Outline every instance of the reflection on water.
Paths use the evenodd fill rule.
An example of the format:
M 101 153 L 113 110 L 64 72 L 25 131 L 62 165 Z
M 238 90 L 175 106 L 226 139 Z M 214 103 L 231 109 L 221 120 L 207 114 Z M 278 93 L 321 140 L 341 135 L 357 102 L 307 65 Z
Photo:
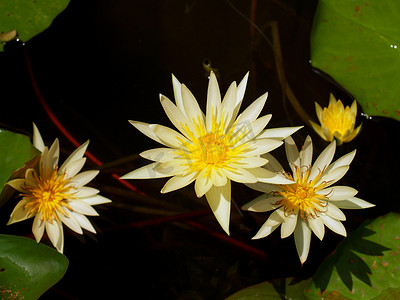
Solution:
M 309 277 L 342 238 L 328 231 L 323 243 L 313 237 L 309 260 L 301 268 L 292 238 L 280 240 L 279 231 L 266 239 L 255 241 L 250 240 L 267 216 L 240 211 L 236 208 L 256 197 L 258 193 L 240 185 L 232 185 L 234 205 L 232 212 L 231 233 L 233 238 L 262 251 L 264 255 L 258 256 L 245 248 L 221 239 L 216 233 L 223 233 L 211 215 L 204 214 L 174 222 L 167 218 L 173 215 L 206 210 L 208 206 L 204 198 L 197 199 L 191 186 L 183 190 L 161 195 L 162 180 L 132 181 L 143 193 L 139 194 L 128 190 L 108 175 L 115 172 L 123 174 L 146 163 L 136 153 L 159 146 L 134 129 L 127 120 L 135 120 L 170 125 L 159 102 L 159 92 L 172 99 L 171 72 L 190 88 L 204 110 L 208 80 L 204 70 L 205 58 L 220 73 L 221 92 L 226 92 L 227 85 L 251 70 L 243 108 L 267 90 L 270 95 L 263 113 L 273 113 L 269 127 L 304 125 L 302 118 L 293 107 L 288 95 L 288 86 L 282 86 L 282 75 L 302 109 L 315 121 L 314 100 L 326 107 L 331 92 L 349 106 L 353 99 L 328 79 L 313 71 L 309 63 L 309 37 L 316 1 L 230 1 L 236 8 L 259 27 L 268 39 L 273 40 L 271 21 L 276 21 L 280 42 L 280 63 L 268 42 L 226 0 L 122 1 L 72 1 L 70 5 L 55 21 L 53 26 L 27 44 L 38 83 L 47 102 L 59 119 L 79 142 L 91 138 L 91 151 L 106 163 L 95 184 L 114 203 L 101 208 L 100 215 L 93 223 L 99 235 L 86 237 L 67 235 L 65 253 L 70 261 L 70 267 L 64 279 L 42 298 L 79 299 L 145 295 L 149 299 L 219 299 L 249 285 L 273 278 L 294 276 Z M 399 201 L 390 194 L 395 180 L 388 171 L 400 166 L 392 136 L 398 136 L 398 122 L 379 118 L 363 119 L 363 131 L 354 141 L 338 148 L 338 157 L 357 148 L 357 156 L 342 184 L 356 187 L 361 198 L 376 204 L 378 208 L 362 211 L 346 211 L 348 231 L 354 230 L 364 219 L 399 208 Z M 3 86 L 1 123 L 20 130 L 31 131 L 31 121 L 35 122 L 50 142 L 58 135 L 66 153 L 75 149 L 62 136 L 39 105 L 27 76 L 22 51 L 16 47 L 0 57 L 3 71 L 1 75 Z M 300 144 L 310 133 L 317 149 L 315 155 L 327 145 L 306 125 L 294 138 Z M 16 227 L 0 227 L 3 233 L 30 232 L 29 224 L 20 224 Z M 272 153 L 285 162 L 283 148 Z M 161 218 L 160 222 L 150 225 L 144 221 Z

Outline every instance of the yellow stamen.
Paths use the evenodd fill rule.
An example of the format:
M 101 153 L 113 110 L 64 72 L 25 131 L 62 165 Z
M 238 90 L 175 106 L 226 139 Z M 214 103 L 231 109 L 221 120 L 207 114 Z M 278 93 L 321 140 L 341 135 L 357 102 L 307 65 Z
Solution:
M 56 212 L 66 215 L 64 208 L 70 209 L 68 203 L 68 199 L 74 198 L 72 194 L 67 192 L 72 187 L 66 183 L 67 181 L 64 174 L 58 175 L 57 170 L 53 170 L 49 178 L 42 178 L 35 173 L 33 178 L 36 184 L 36 186 L 29 185 L 24 187 L 28 192 L 22 195 L 22 196 L 31 200 L 25 205 L 25 209 L 30 209 L 29 214 L 34 215 L 40 212 L 41 214 L 41 221 L 53 223 L 53 220 L 58 220 Z

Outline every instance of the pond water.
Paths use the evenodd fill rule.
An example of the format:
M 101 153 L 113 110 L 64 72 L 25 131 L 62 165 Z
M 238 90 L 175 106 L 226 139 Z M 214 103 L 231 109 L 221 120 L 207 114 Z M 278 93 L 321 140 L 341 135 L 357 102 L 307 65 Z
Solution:
M 104 163 L 101 173 L 92 184 L 113 200 L 112 204 L 97 207 L 101 216 L 90 218 L 99 234 L 76 236 L 66 229 L 65 254 L 71 263 L 64 278 L 44 295 L 41 299 L 97 299 L 101 298 L 164 299 L 221 299 L 247 286 L 271 279 L 290 277 L 309 278 L 323 259 L 333 251 L 342 238 L 328 230 L 322 243 L 313 235 L 308 261 L 301 267 L 292 237 L 280 240 L 279 230 L 267 238 L 255 241 L 250 240 L 269 214 L 242 212 L 236 209 L 259 194 L 240 184 L 233 184 L 232 199 L 231 236 L 235 241 L 227 239 L 212 215 L 204 198 L 197 199 L 192 186 L 167 194 L 158 193 L 166 180 L 128 181 L 142 192 L 131 191 L 111 177 L 112 173 L 124 174 L 146 163 L 137 153 L 158 146 L 130 125 L 128 119 L 171 126 L 159 103 L 159 92 L 173 100 L 171 73 L 188 86 L 204 110 L 208 78 L 202 63 L 206 60 L 219 71 L 221 89 L 224 93 L 232 81 L 239 81 L 250 70 L 243 108 L 268 90 L 269 97 L 262 114 L 273 113 L 268 128 L 306 124 L 287 98 L 276 70 L 284 71 L 287 82 L 300 104 L 311 118 L 315 119 L 314 100 L 326 107 L 331 91 L 347 105 L 352 103 L 352 97 L 327 77 L 312 69 L 310 62 L 309 35 L 317 1 L 288 0 L 242 1 L 235 0 L 111 1 L 82 1 L 72 0 L 68 8 L 56 19 L 51 27 L 25 45 L 39 86 L 48 105 L 60 121 L 79 142 L 91 139 L 89 150 Z M 394 142 L 400 128 L 398 122 L 381 118 L 366 119 L 359 114 L 358 123 L 363 122 L 363 130 L 355 140 L 338 148 L 340 156 L 357 148 L 357 155 L 349 172 L 341 183 L 359 189 L 359 197 L 376 204 L 376 209 L 345 211 L 348 220 L 344 223 L 348 231 L 353 230 L 365 220 L 399 208 L 399 196 L 391 192 L 398 181 L 397 171 L 400 164 Z M 18 131 L 31 132 L 32 120 L 36 123 L 49 144 L 58 136 L 65 155 L 75 148 L 54 125 L 37 100 L 26 70 L 23 49 L 17 45 L 10 45 L 5 53 L 1 55 L 2 109 L 0 113 L 0 124 Z M 312 137 L 318 154 L 326 145 L 307 125 L 293 136 L 299 145 L 309 133 Z M 31 222 L 27 221 L 8 227 L 1 225 L 2 233 L 30 235 Z M 272 35 L 272 28 L 278 29 L 283 67 L 278 64 L 270 43 L 277 45 Z M 282 147 L 272 153 L 285 162 Z M 170 216 L 194 213 L 177 221 Z M 88 160 L 87 168 L 97 166 Z M 4 207 L 1 216 L 10 214 Z

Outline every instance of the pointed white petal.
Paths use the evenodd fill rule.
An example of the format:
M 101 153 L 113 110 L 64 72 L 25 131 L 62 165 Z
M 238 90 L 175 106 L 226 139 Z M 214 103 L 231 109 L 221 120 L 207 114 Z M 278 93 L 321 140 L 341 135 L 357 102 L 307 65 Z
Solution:
M 76 198 L 90 197 L 95 195 L 99 193 L 99 190 L 91 187 L 84 186 L 77 189 L 72 189 L 74 192 L 73 197 Z
M 195 188 L 196 195 L 200 198 L 201 197 L 209 191 L 213 184 L 213 183 L 210 177 L 206 175 L 207 169 L 203 169 L 199 174 L 196 179 L 194 188 Z
M 132 171 L 120 177 L 122 179 L 141 179 L 160 178 L 169 177 L 173 175 L 157 172 L 155 169 L 158 165 L 159 167 L 159 163 L 155 162 L 144 166 L 135 170 Z
M 327 207 L 327 209 L 324 213 L 332 218 L 342 221 L 346 220 L 346 218 L 344 214 L 338 207 L 331 203 L 329 203 Z
M 309 179 L 309 180 L 313 180 L 317 175 L 325 171 L 327 167 L 328 167 L 332 160 L 335 152 L 336 146 L 336 142 L 332 141 L 321 153 L 315 161 L 310 172 Z
M 263 167 L 271 171 L 277 173 L 281 173 L 281 175 L 284 171 L 283 167 L 281 165 L 276 158 L 269 153 L 267 153 L 260 156 L 268 160 L 268 163 Z
M 316 194 L 325 196 L 330 200 L 328 201 L 333 201 L 344 200 L 354 196 L 359 192 L 357 190 L 351 187 L 345 186 L 333 186 L 335 187 L 331 187 L 317 191 L 316 190 Z
M 182 99 L 181 88 L 181 84 L 176 77 L 172 74 L 173 91 L 174 93 L 175 101 L 177 106 L 181 111 L 183 113 L 185 112 Z
M 272 114 L 270 114 L 261 117 L 249 124 L 249 128 L 250 132 L 249 133 L 245 138 L 249 140 L 255 138 L 260 138 L 259 135 L 261 131 L 265 128 L 271 119 L 272 118 Z
M 103 196 L 99 195 L 95 195 L 93 196 L 79 199 L 82 201 L 88 204 L 89 205 L 96 205 L 101 204 L 113 202 L 111 200 Z
M 297 147 L 293 138 L 289 136 L 285 140 L 285 148 L 287 160 L 292 171 L 293 176 L 295 181 L 296 179 L 297 181 L 297 175 L 296 168 L 300 169 L 301 168 L 300 161 L 299 152 Z
M 314 186 L 317 186 L 323 182 L 327 185 L 325 186 L 329 186 L 335 183 L 341 179 L 347 172 L 349 170 L 349 166 L 347 165 L 348 166 L 344 166 L 336 168 L 330 171 L 326 174 L 321 177 L 317 182 L 315 182 Z
M 261 112 L 264 106 L 268 96 L 268 93 L 265 93 L 257 99 L 241 113 L 238 117 L 238 123 L 241 123 L 246 122 L 250 123 L 257 119 L 257 118 Z
M 85 185 L 95 178 L 98 175 L 99 171 L 100 170 L 91 170 L 89 171 L 85 171 L 74 176 L 68 180 L 68 183 L 74 185 L 74 187 L 81 187 Z
M 134 121 L 130 120 L 129 122 L 138 130 L 148 137 L 152 139 L 161 144 L 165 145 L 158 137 L 155 133 L 154 130 L 156 124 L 150 124 L 142 122 Z
M 67 215 L 65 216 L 61 213 L 57 213 L 57 215 L 64 224 L 70 228 L 70 229 L 79 234 L 83 234 L 82 230 L 80 225 L 68 209 L 64 208 L 67 212 Z
M 68 203 L 72 210 L 78 213 L 93 216 L 98 216 L 98 214 L 95 210 L 95 209 L 91 207 L 92 206 L 83 201 L 79 200 L 72 200 L 74 201 L 69 201 L 69 203 Z
M 223 186 L 227 183 L 228 179 L 226 176 L 220 169 L 212 168 L 210 174 L 212 183 L 217 187 L 219 187 Z
M 62 224 L 59 223 L 55 221 L 51 222 L 47 222 L 45 223 L 46 229 L 47 234 L 54 247 L 61 253 L 63 252 L 64 240 Z
M 285 217 L 281 227 L 281 237 L 282 239 L 287 237 L 291 235 L 294 231 L 297 224 L 298 213 L 298 209 L 293 213 L 295 214 L 290 214 L 289 216 Z
M 16 190 L 22 193 L 24 193 L 27 191 L 22 188 L 25 186 L 25 179 L 15 179 L 8 181 L 6 184 L 10 186 Z
M 29 214 L 29 211 L 31 210 L 24 208 L 27 203 L 29 203 L 29 200 L 25 198 L 23 198 L 23 199 L 19 201 L 15 207 L 12 212 L 9 220 L 7 224 L 8 225 L 25 220 L 33 216 Z
M 221 170 L 226 176 L 227 177 L 233 181 L 243 183 L 253 183 L 257 182 L 257 177 L 252 173 L 242 168 L 233 168 L 229 165 L 228 164 L 229 169 L 227 168 L 221 169 Z
M 96 232 L 94 228 L 86 216 L 73 212 L 72 213 L 73 216 L 82 228 L 93 233 L 97 233 Z
M 262 132 L 258 137 L 259 138 L 266 138 L 273 139 L 282 140 L 288 137 L 303 127 L 304 126 L 297 126 L 295 127 L 289 127 L 271 128 L 267 129 Z
M 230 124 L 234 113 L 235 106 L 237 94 L 237 89 L 236 82 L 232 82 L 227 91 L 225 95 L 221 104 L 221 110 L 223 114 L 222 118 L 224 118 L 224 122 L 226 126 Z M 219 123 L 222 119 L 218 119 Z
M 173 177 L 168 180 L 164 186 L 161 191 L 161 193 L 165 193 L 173 191 L 184 187 L 188 185 L 193 182 L 196 178 L 197 174 L 197 172 L 193 172 L 188 174 L 182 175 L 178 175 Z
M 291 184 L 295 182 L 293 181 L 288 179 L 277 173 L 268 170 L 264 168 L 260 167 L 261 168 L 248 169 L 248 171 L 252 173 L 257 177 L 258 181 L 266 183 L 275 184 Z
M 40 132 L 34 122 L 33 124 L 33 146 L 41 152 L 43 152 L 45 145 L 42 138 Z
M 308 166 L 311 166 L 312 163 L 313 147 L 312 141 L 310 136 L 307 136 L 307 137 L 303 145 L 299 155 L 300 157 L 300 164 L 302 172 L 302 176 L 308 170 Z
M 229 235 L 229 227 L 231 204 L 231 184 L 228 179 L 227 185 L 220 187 L 213 187 L 205 194 L 208 202 L 217 220 L 226 233 Z
M 179 157 L 175 149 L 167 148 L 157 148 L 153 149 L 147 150 L 139 154 L 144 158 L 154 161 L 163 163 L 174 159 L 178 157 Z
M 331 164 L 328 168 L 326 172 L 328 172 L 332 171 L 337 168 L 350 165 L 350 164 L 354 158 L 356 153 L 356 150 L 353 151 L 343 156 Z
M 234 169 L 235 167 L 242 168 L 247 168 L 245 169 L 253 168 L 257 168 L 262 166 L 268 163 L 268 160 L 264 158 L 260 157 L 245 157 L 241 158 L 237 161 L 230 163 L 230 167 L 231 165 Z
M 41 242 L 40 241 L 44 233 L 45 227 L 45 223 L 41 221 L 41 213 L 38 213 L 35 217 L 32 226 L 32 231 L 37 242 Z
M 190 142 L 189 141 L 185 136 L 184 136 L 178 132 L 168 127 L 160 125 L 155 125 L 154 128 L 154 132 L 162 143 L 167 146 L 173 148 L 181 148 L 185 149 L 185 144 Z
M 189 89 L 183 84 L 182 83 L 181 88 L 183 106 L 185 110 L 186 118 L 187 116 L 188 121 L 194 124 L 200 124 L 198 125 L 204 127 L 204 115 L 201 110 L 199 106 L 197 101 Z
M 342 223 L 338 220 L 331 218 L 330 216 L 321 214 L 320 217 L 326 226 L 333 231 L 338 234 L 344 236 L 346 236 L 346 232 L 345 228 Z
M 366 201 L 356 197 L 351 197 L 345 200 L 336 201 L 334 202 L 337 207 L 345 209 L 360 209 L 367 208 L 375 206 L 375 204 L 372 204 Z
M 309 226 L 316 236 L 321 240 L 323 239 L 325 231 L 325 226 L 321 218 L 317 217 L 313 218 L 309 218 L 308 221 Z
M 249 73 L 248 71 L 238 86 L 237 89 L 236 103 L 235 103 L 231 121 L 231 125 L 230 123 L 228 126 L 229 129 L 233 123 L 236 119 L 238 115 L 241 105 L 242 101 L 244 97 L 246 87 Z
M 78 159 L 71 162 L 66 166 L 58 171 L 58 174 L 65 174 L 65 178 L 69 178 L 73 177 L 77 174 L 79 173 L 79 172 L 83 167 L 86 161 L 86 157 L 85 157 Z
M 154 167 L 156 172 L 168 174 L 169 176 L 180 175 L 188 171 L 189 167 L 189 164 L 187 160 L 183 159 L 174 159 L 176 160 L 169 161 L 165 163 L 161 163 Z
M 264 154 L 277 148 L 284 143 L 281 141 L 274 140 L 270 139 L 255 139 L 242 144 L 242 146 L 246 148 L 243 150 L 241 154 L 245 157 L 257 156 L 263 154 Z
M 214 72 L 211 72 L 209 82 L 207 94 L 206 120 L 206 125 L 207 131 L 211 131 L 212 127 L 212 123 L 217 121 L 220 116 L 218 114 L 220 113 L 221 109 L 221 96 L 217 80 L 215 75 Z
M 271 193 L 275 193 L 283 190 L 281 189 L 279 185 L 278 185 L 260 182 L 255 182 L 257 183 L 250 183 L 246 184 L 248 187 L 253 189 L 267 194 Z
M 173 104 L 168 98 L 163 95 L 160 95 L 160 98 L 161 104 L 166 114 L 172 123 L 181 133 L 185 135 L 185 131 L 182 125 L 188 123 L 188 120 L 182 111 Z
M 301 219 L 303 218 L 298 218 L 298 223 L 294 232 L 294 236 L 296 248 L 301 262 L 303 264 L 307 259 L 309 251 L 311 239 L 311 231 L 306 222 Z
M 284 220 L 284 214 L 282 209 L 281 208 L 274 211 L 252 239 L 257 239 L 262 238 L 267 236 L 275 230 Z
M 251 211 L 260 212 L 264 212 L 272 210 L 278 207 L 280 205 L 275 205 L 278 201 L 282 199 L 283 197 L 279 195 L 269 194 L 264 194 L 259 196 L 253 200 L 245 204 L 241 207 L 241 209 Z
M 68 157 L 60 168 L 59 170 L 59 174 L 63 173 L 64 172 L 68 169 L 72 167 L 69 166 L 74 163 L 76 161 L 82 160 L 89 143 L 89 140 L 88 140 L 78 148 Z M 74 173 L 70 171 L 68 172 L 67 170 L 67 173 Z M 76 173 L 73 175 L 70 176 L 74 176 Z

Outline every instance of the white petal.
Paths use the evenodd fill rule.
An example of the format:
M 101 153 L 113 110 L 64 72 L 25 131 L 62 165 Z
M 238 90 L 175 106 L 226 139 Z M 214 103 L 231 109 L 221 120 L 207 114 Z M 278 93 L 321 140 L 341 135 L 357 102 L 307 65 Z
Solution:
M 168 98 L 163 95 L 160 95 L 160 98 L 161 104 L 166 114 L 172 123 L 181 133 L 185 135 L 185 131 L 182 125 L 184 124 L 188 124 L 188 120 L 182 111 L 173 104 Z
M 325 231 L 325 226 L 321 218 L 317 217 L 313 218 L 308 219 L 308 223 L 311 229 L 317 237 L 321 240 L 323 239 Z
M 355 189 L 347 186 L 333 186 L 335 187 L 330 187 L 322 190 L 316 191 L 316 194 L 325 196 L 331 201 L 345 200 L 346 199 L 354 196 L 359 192 Z
M 64 242 L 63 229 L 61 224 L 55 221 L 51 222 L 47 222 L 45 223 L 46 229 L 47 234 L 54 247 L 61 253 L 63 252 Z
M 222 172 L 230 179 L 236 182 L 245 183 L 253 183 L 257 182 L 257 177 L 253 174 L 245 169 L 241 168 L 231 168 L 228 164 L 229 169 L 227 168 L 221 169 Z
M 173 191 L 184 187 L 188 185 L 194 181 L 196 177 L 197 173 L 198 172 L 193 172 L 188 174 L 182 175 L 178 175 L 171 178 L 167 181 L 163 188 L 162 187 L 161 193 L 165 193 Z
M 10 219 L 7 224 L 8 225 L 25 220 L 33 216 L 29 214 L 29 211 L 31 210 L 24 208 L 26 204 L 30 202 L 28 199 L 24 198 L 23 199 L 19 201 L 13 210 L 11 214 Z
M 295 182 L 293 181 L 288 179 L 277 173 L 268 170 L 264 168 L 261 167 L 259 168 L 248 169 L 248 171 L 254 174 L 260 182 L 275 184 L 291 184 Z
M 268 160 L 264 158 L 260 157 L 243 157 L 245 158 L 240 158 L 239 160 L 229 164 L 232 166 L 235 167 L 250 169 L 248 168 L 255 168 L 260 167 L 268 163 Z
M 266 138 L 273 139 L 282 140 L 286 138 L 294 133 L 303 127 L 304 126 L 299 126 L 295 127 L 289 127 L 271 128 L 267 129 L 261 133 L 258 137 L 259 138 Z
M 300 164 L 303 176 L 307 169 L 308 171 L 308 166 L 311 166 L 312 162 L 313 150 L 313 146 L 312 141 L 310 136 L 307 136 L 307 137 L 303 145 L 299 155 L 300 157 Z M 303 168 L 303 166 L 306 166 L 306 168 Z
M 73 211 L 82 214 L 94 216 L 98 216 L 98 214 L 95 210 L 95 209 L 91 207 L 92 206 L 86 203 L 86 202 L 79 200 L 72 200 L 74 201 L 69 201 L 69 205 Z
M 263 154 L 264 154 L 277 148 L 284 143 L 281 141 L 274 140 L 270 139 L 254 139 L 252 140 L 247 142 L 241 145 L 241 147 L 245 147 L 241 154 L 245 157 L 257 156 Z
M 245 204 L 241 207 L 241 209 L 251 211 L 260 212 L 264 212 L 272 210 L 278 207 L 277 205 L 273 205 L 283 198 L 282 196 L 271 194 L 264 194 L 259 196 L 253 200 Z
M 39 212 L 35 217 L 32 226 L 32 231 L 37 242 L 41 242 L 40 241 L 44 233 L 45 227 L 44 221 L 43 223 L 41 220 L 41 213 Z
M 321 214 L 320 217 L 326 226 L 330 229 L 336 233 L 341 235 L 346 236 L 346 232 L 345 228 L 342 223 L 338 220 L 331 218 L 330 216 L 324 215 Z
M 301 168 L 300 161 L 299 152 L 297 147 L 292 137 L 288 136 L 285 140 L 285 148 L 287 159 L 288 162 L 295 180 L 297 180 L 297 175 L 296 168 L 300 169 Z
M 367 208 L 375 206 L 375 205 L 368 202 L 359 198 L 355 197 L 351 197 L 345 200 L 337 201 L 334 202 L 337 207 L 347 209 L 360 209 Z
M 173 148 L 182 148 L 186 149 L 185 148 L 184 144 L 189 143 L 189 140 L 184 136 L 178 132 L 168 127 L 160 125 L 155 125 L 154 128 L 154 132 L 162 143 L 167 146 Z
M 84 157 L 79 159 L 78 159 L 71 162 L 66 166 L 58 171 L 58 174 L 63 174 L 61 173 L 65 172 L 65 178 L 70 178 L 74 176 L 79 173 L 79 172 L 83 167 L 86 161 L 86 157 Z
M 74 192 L 73 197 L 80 198 L 86 197 L 90 197 L 95 195 L 99 193 L 99 190 L 91 187 L 88 187 L 84 186 L 74 190 Z
M 282 209 L 278 209 L 274 211 L 252 239 L 257 239 L 262 238 L 267 236 L 271 233 L 283 222 L 284 218 L 283 214 L 284 214 Z
M 227 91 L 221 104 L 221 110 L 223 114 L 224 122 L 226 126 L 230 124 L 234 113 L 234 110 L 236 101 L 237 93 L 237 89 L 236 82 L 232 82 Z M 218 119 L 218 123 L 222 120 Z
M 43 152 L 45 145 L 42 138 L 40 132 L 34 122 L 33 124 L 33 146 L 41 152 Z
M 298 218 L 298 223 L 294 232 L 294 236 L 296 248 L 301 262 L 303 264 L 307 259 L 309 251 L 311 239 L 311 231 L 306 222 L 301 219 L 303 218 Z
M 217 121 L 218 115 L 217 115 L 221 110 L 221 96 L 217 80 L 215 75 L 214 72 L 211 72 L 209 82 L 207 94 L 206 120 L 206 127 L 208 132 L 210 132 L 212 128 L 212 123 Z
M 79 234 L 83 234 L 81 227 L 77 221 L 68 209 L 64 209 L 67 211 L 67 216 L 65 216 L 61 213 L 57 213 L 58 216 L 62 222 L 70 228 L 70 229 Z
M 212 168 L 211 171 L 210 175 L 211 177 L 211 181 L 212 181 L 214 185 L 218 187 L 223 186 L 227 183 L 228 179 L 226 176 L 220 169 Z
M 231 185 L 228 179 L 227 185 L 220 187 L 214 187 L 216 186 L 211 187 L 209 191 L 205 194 L 208 202 L 217 220 L 226 233 L 229 235 L 229 227 L 231 204 Z
M 72 214 L 82 228 L 93 233 L 97 233 L 96 232 L 94 228 L 86 216 L 76 213 L 72 212 Z
M 249 73 L 248 71 L 238 86 L 237 89 L 236 103 L 235 103 L 231 121 L 231 124 L 227 124 L 229 128 L 233 123 L 237 117 L 239 111 L 241 106 L 242 101 L 244 97 L 246 87 Z
M 334 162 L 328 167 L 327 172 L 329 172 L 337 168 L 350 165 L 350 164 L 354 158 L 356 153 L 356 150 L 353 151 L 345 155 L 338 159 Z
M 348 166 L 344 166 L 337 168 L 336 168 L 330 171 L 326 174 L 321 177 L 317 182 L 315 182 L 314 186 L 318 186 L 320 184 L 324 182 L 327 185 L 325 186 L 329 186 L 335 183 L 341 179 L 347 172 L 349 170 L 349 166 L 347 165 Z
M 153 149 L 147 150 L 139 154 L 144 158 L 154 161 L 163 163 L 174 159 L 180 156 L 177 154 L 175 149 L 167 148 L 157 148 Z
M 181 90 L 181 84 L 176 77 L 172 74 L 172 79 L 174 96 L 177 107 L 184 113 L 184 109 L 183 104 Z
M 155 167 L 156 172 L 168 174 L 170 176 L 179 175 L 184 173 L 188 170 L 189 166 L 188 161 L 185 159 L 177 159 L 163 163 L 158 163 Z
M 154 169 L 160 164 L 156 162 L 144 166 L 135 170 L 132 171 L 120 177 L 122 179 L 141 179 L 160 178 L 169 177 L 173 175 L 171 175 L 163 173 L 158 172 Z
M 16 190 L 22 193 L 24 193 L 27 191 L 22 188 L 25 186 L 25 179 L 15 179 L 8 181 L 6 184 L 10 186 Z
M 334 139 L 325 149 L 324 149 L 315 161 L 310 172 L 309 179 L 309 180 L 313 180 L 316 176 L 326 170 L 327 166 L 328 167 L 332 160 L 335 152 L 336 147 L 336 143 Z
M 80 201 L 82 201 L 88 204 L 89 205 L 95 205 L 107 203 L 113 202 L 111 200 L 103 196 L 99 195 L 96 195 L 94 196 L 83 198 L 81 198 Z
M 278 185 L 260 182 L 255 182 L 257 183 L 252 183 L 246 184 L 248 187 L 253 189 L 267 194 L 282 191 L 282 188 Z
M 247 139 L 251 139 L 256 137 L 259 138 L 259 135 L 261 131 L 265 128 L 271 119 L 272 115 L 273 114 L 269 114 L 261 117 L 249 124 L 249 128 L 250 132 L 249 133 L 246 137 Z
M 281 165 L 276 158 L 269 153 L 267 153 L 260 156 L 268 160 L 268 163 L 263 167 L 271 171 L 277 173 L 281 173 L 281 175 L 284 171 L 283 167 Z
M 89 143 L 89 140 L 88 140 L 78 148 L 68 157 L 60 168 L 59 170 L 59 174 L 63 173 L 64 172 L 68 169 L 72 168 L 76 168 L 76 166 L 74 167 L 69 166 L 74 163 L 76 161 L 82 160 Z M 71 177 L 77 174 L 77 172 L 73 175 L 71 175 Z M 74 173 L 70 171 L 68 173 Z M 78 172 L 81 170 L 79 168 Z
M 195 182 L 195 190 L 197 197 L 201 197 L 209 191 L 213 184 L 213 183 L 210 177 L 206 175 L 207 169 L 203 169 L 197 177 L 197 178 Z
M 199 106 L 197 101 L 189 89 L 183 84 L 181 86 L 181 90 L 183 105 L 185 112 L 188 121 L 194 124 L 198 124 L 204 127 L 204 116 Z
M 88 170 L 90 171 L 85 171 L 76 175 L 68 180 L 68 183 L 70 183 L 74 185 L 74 187 L 81 187 L 85 185 L 95 178 L 98 175 L 99 171 L 100 170 Z
M 294 231 L 297 224 L 298 212 L 298 208 L 296 212 L 295 210 L 295 214 L 293 216 L 292 214 L 284 218 L 284 222 L 282 223 L 281 230 L 281 238 L 285 238 L 291 235 Z
M 161 144 L 165 145 L 158 137 L 155 133 L 154 130 L 156 124 L 150 124 L 142 122 L 134 121 L 130 120 L 129 122 L 138 130 L 148 137 L 156 141 Z
M 325 214 L 331 217 L 332 218 L 342 221 L 346 220 L 346 218 L 343 212 L 333 204 L 331 203 L 329 203 L 326 210 Z
M 268 96 L 268 93 L 265 93 L 257 99 L 241 113 L 238 117 L 239 123 L 245 122 L 249 122 L 250 123 L 257 119 L 257 118 L 261 112 L 264 106 Z

